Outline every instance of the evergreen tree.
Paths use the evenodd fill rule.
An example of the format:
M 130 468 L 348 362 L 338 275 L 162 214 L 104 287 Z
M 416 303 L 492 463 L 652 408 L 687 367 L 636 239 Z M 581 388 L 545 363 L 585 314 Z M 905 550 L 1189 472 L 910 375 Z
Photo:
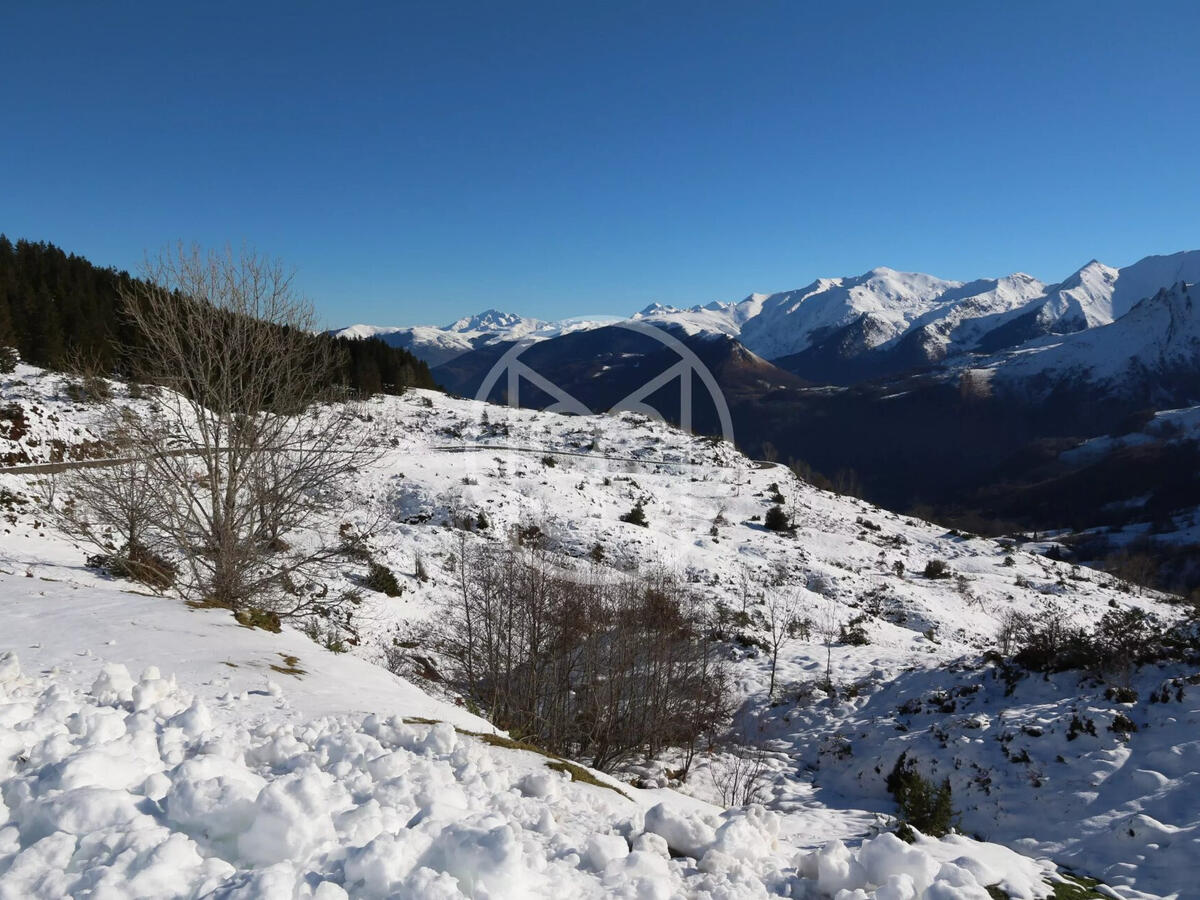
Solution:
M 70 359 L 87 359 L 107 372 L 130 378 L 144 340 L 122 311 L 119 299 L 121 287 L 128 288 L 135 280 L 126 272 L 95 266 L 87 260 L 45 242 L 13 241 L 0 233 L 0 346 L 13 346 L 27 363 L 53 369 L 63 368 Z M 344 338 L 320 337 L 313 340 L 332 340 L 344 361 L 338 376 L 342 385 L 357 394 L 400 393 L 408 387 L 438 388 L 426 364 L 405 350 L 391 347 L 377 339 L 355 340 Z

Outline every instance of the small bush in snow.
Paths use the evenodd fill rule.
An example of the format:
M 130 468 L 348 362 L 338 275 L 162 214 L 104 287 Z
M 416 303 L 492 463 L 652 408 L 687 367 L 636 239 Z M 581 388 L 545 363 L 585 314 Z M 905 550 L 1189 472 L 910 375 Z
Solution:
M 72 378 L 65 384 L 65 392 L 68 398 L 77 403 L 98 403 L 107 400 L 111 397 L 111 390 L 109 384 L 104 378 L 90 375 L 77 380 Z
M 767 512 L 764 521 L 764 527 L 772 531 L 784 531 L 789 529 L 790 525 L 786 511 L 779 505 L 773 505 Z
M 630 511 L 620 516 L 620 521 L 643 527 L 648 527 L 648 521 L 645 515 L 644 508 L 644 502 L 639 499 Z
M 864 615 L 857 615 L 848 622 L 839 626 L 839 642 L 851 646 L 863 646 L 870 643 L 870 638 L 864 626 L 868 617 Z
M 887 789 L 899 806 L 902 823 L 898 833 L 904 839 L 911 840 L 913 827 L 926 835 L 942 837 L 953 828 L 955 813 L 953 809 L 949 779 L 944 779 L 940 785 L 924 777 L 918 772 L 914 761 L 908 758 L 907 752 L 902 752 L 886 781 Z
M 1130 704 L 1138 702 L 1138 694 L 1136 690 L 1126 687 L 1108 687 L 1105 692 L 1105 698 L 1111 701 L 1119 703 L 1128 703 Z
M 949 578 L 951 574 L 948 564 L 944 560 L 936 559 L 932 559 L 927 562 L 923 572 L 924 577 L 930 579 L 938 579 Z
M 397 597 L 404 591 L 391 569 L 382 564 L 372 561 L 369 565 L 368 574 L 364 582 L 365 586 L 371 590 L 379 592 L 391 597 Z
M 114 578 L 127 578 L 141 583 L 160 591 L 166 590 L 173 584 L 176 576 L 176 568 L 170 561 L 148 549 L 135 546 L 131 549 L 127 542 L 118 552 L 88 556 L 86 562 L 87 567 L 101 570 Z
M 638 756 L 653 757 L 669 746 L 681 750 L 683 772 L 728 719 L 728 690 L 722 655 L 707 626 L 702 605 L 683 582 L 666 573 L 638 574 L 586 583 L 560 576 L 559 563 L 547 550 L 464 544 L 454 577 L 459 591 L 447 600 L 429 635 L 452 665 L 447 674 L 451 687 L 475 702 L 498 725 L 551 752 L 587 760 L 602 771 Z

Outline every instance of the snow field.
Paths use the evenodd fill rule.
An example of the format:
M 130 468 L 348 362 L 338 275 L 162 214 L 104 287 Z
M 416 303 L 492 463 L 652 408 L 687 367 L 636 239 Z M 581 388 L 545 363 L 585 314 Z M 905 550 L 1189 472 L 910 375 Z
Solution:
M 89 691 L 68 690 L 52 678 L 27 677 L 12 652 L 0 658 L 0 897 L 195 897 L 216 893 L 228 897 L 513 897 L 574 895 L 648 898 L 836 895 L 843 898 L 986 897 L 981 885 L 1000 883 L 1015 898 L 1044 895 L 1043 867 L 1008 851 L 959 838 L 909 846 L 885 834 L 852 851 L 839 841 L 807 854 L 779 844 L 779 816 L 758 806 L 704 817 L 658 804 L 647 810 L 613 791 L 573 782 L 534 754 L 493 748 L 442 723 L 406 722 L 398 716 L 322 717 L 299 723 L 269 718 L 252 725 L 217 722 L 206 703 L 151 666 L 135 680 L 122 664 L 104 664 Z

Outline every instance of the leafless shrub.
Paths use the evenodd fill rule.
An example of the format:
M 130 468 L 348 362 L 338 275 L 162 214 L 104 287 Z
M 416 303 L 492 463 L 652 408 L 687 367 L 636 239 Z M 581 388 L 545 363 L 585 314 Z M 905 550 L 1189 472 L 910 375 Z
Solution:
M 108 452 L 122 461 L 102 467 L 80 466 L 49 476 L 40 483 L 42 505 L 53 525 L 64 534 L 96 550 L 90 560 L 115 574 L 126 575 L 157 589 L 167 588 L 174 581 L 175 567 L 162 555 L 168 551 L 163 533 L 155 526 L 162 514 L 162 498 L 149 463 L 135 456 L 137 449 L 125 424 L 128 417 L 109 416 L 99 429 Z
M 595 768 L 608 769 L 640 753 L 652 755 L 668 747 L 683 748 L 685 774 L 699 746 L 728 714 L 724 667 L 695 602 L 678 580 L 664 574 L 599 576 L 598 571 L 566 577 L 552 554 L 540 546 L 481 544 L 462 534 L 456 558 L 456 597 L 441 617 L 437 642 L 452 664 L 452 683 L 481 707 L 493 722 L 556 753 L 589 759 Z
M 714 755 L 708 767 L 710 777 L 722 805 L 727 807 L 748 805 L 761 801 L 768 784 L 768 753 L 763 744 L 761 722 L 755 719 L 741 721 L 732 733 L 723 753 Z

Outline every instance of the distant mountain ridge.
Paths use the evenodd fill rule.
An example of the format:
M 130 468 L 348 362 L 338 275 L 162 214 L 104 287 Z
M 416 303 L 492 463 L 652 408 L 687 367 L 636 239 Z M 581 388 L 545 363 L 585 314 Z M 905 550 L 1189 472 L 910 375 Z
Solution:
M 407 350 L 434 367 L 448 363 L 461 356 L 497 342 L 524 339 L 545 340 L 578 330 L 583 330 L 605 324 L 605 320 L 568 319 L 557 322 L 550 322 L 492 308 L 477 314 L 461 318 L 445 326 L 423 326 L 393 327 L 359 324 L 331 331 L 335 336 L 351 338 L 375 337 L 392 346 Z
M 739 302 L 713 302 L 684 309 L 653 302 L 629 319 L 670 327 L 687 336 L 720 335 L 736 339 L 752 353 L 795 375 L 817 383 L 848 384 L 970 358 L 974 354 L 995 355 L 1035 343 L 1050 335 L 1064 335 L 1105 327 L 1127 314 L 1141 301 L 1174 284 L 1200 281 L 1200 251 L 1184 251 L 1168 255 L 1150 256 L 1120 269 L 1093 260 L 1062 281 L 1048 285 L 1025 273 L 962 282 L 881 267 L 857 276 L 819 279 L 800 289 L 769 294 L 752 293 Z M 374 336 L 409 350 L 435 367 L 483 347 L 516 339 L 547 340 L 612 323 L 610 319 L 549 322 L 491 309 L 441 327 L 380 328 L 358 324 L 335 332 L 346 337 Z

